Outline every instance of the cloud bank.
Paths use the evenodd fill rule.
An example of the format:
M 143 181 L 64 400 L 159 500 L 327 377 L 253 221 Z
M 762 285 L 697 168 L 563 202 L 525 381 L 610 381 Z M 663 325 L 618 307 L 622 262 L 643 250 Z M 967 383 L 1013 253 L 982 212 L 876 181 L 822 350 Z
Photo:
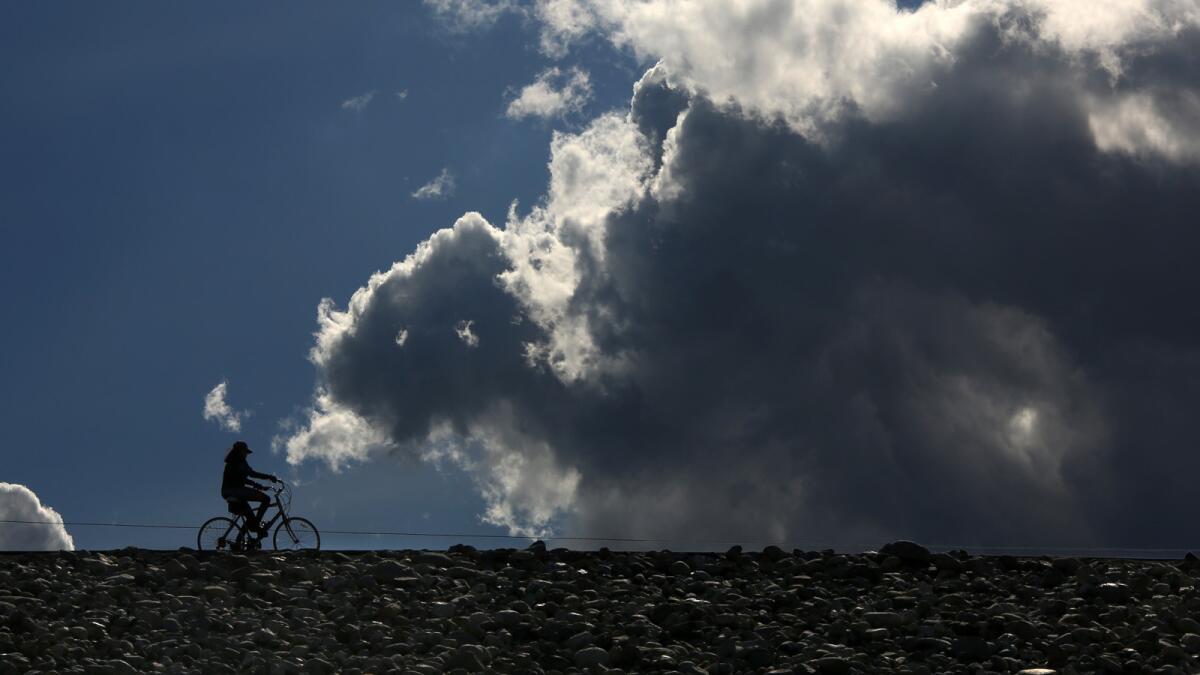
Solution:
M 483 519 L 526 533 L 553 527 L 596 535 L 874 543 L 898 535 L 947 544 L 1186 545 L 1200 535 L 1191 507 L 1191 478 L 1200 468 L 1192 411 L 1200 402 L 1200 268 L 1195 264 L 1200 188 L 1194 108 L 1200 94 L 1200 21 L 1192 2 L 932 2 L 911 13 L 886 2 L 561 2 L 539 3 L 547 38 L 562 46 L 593 32 L 659 63 L 636 84 L 629 113 L 601 115 L 579 133 L 553 136 L 547 197 L 526 215 L 513 211 L 501 228 L 469 212 L 355 293 L 344 309 L 324 300 L 312 356 L 320 381 L 308 419 L 286 443 L 291 462 L 322 458 L 335 466 L 397 452 L 458 464 L 470 473 L 489 506 Z
M 531 117 L 546 119 L 560 118 L 572 113 L 579 113 L 591 98 L 592 90 L 589 74 L 576 67 L 566 71 L 556 68 L 551 68 L 540 73 L 534 82 L 522 88 L 518 96 L 510 102 L 506 110 L 506 116 L 511 119 L 521 119 Z
M 0 524 L 0 550 L 11 551 L 65 550 L 74 550 L 73 539 L 62 524 L 63 519 L 54 509 L 42 504 L 36 494 L 24 485 L 0 482 L 0 520 L 9 520 L 60 523 L 56 525 L 19 524 L 9 523 Z
M 203 418 L 207 421 L 212 421 L 218 424 L 223 430 L 237 432 L 241 430 L 242 420 L 249 415 L 250 411 L 237 411 L 230 406 L 227 401 L 227 381 L 221 381 L 211 390 L 206 395 L 204 399 Z

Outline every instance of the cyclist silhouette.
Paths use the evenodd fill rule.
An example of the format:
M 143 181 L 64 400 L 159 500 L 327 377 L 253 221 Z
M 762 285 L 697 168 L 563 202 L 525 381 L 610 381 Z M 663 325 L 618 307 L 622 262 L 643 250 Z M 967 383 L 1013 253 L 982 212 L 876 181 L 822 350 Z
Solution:
M 226 455 L 220 495 L 249 519 L 248 528 L 265 537 L 266 533 L 260 529 L 260 523 L 270 504 L 270 499 L 264 491 L 266 487 L 253 482 L 249 478 L 257 478 L 276 482 L 280 482 L 276 476 L 254 471 L 247 462 L 247 457 L 252 451 L 244 441 L 236 441 Z M 251 509 L 248 502 L 259 502 L 257 513 Z

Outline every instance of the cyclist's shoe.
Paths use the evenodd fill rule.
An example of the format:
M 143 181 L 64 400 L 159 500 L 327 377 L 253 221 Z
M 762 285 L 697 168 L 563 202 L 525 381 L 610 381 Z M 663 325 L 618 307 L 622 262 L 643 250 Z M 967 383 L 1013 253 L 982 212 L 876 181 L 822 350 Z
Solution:
M 260 538 L 266 538 L 269 533 L 269 526 L 263 526 L 255 530 Z

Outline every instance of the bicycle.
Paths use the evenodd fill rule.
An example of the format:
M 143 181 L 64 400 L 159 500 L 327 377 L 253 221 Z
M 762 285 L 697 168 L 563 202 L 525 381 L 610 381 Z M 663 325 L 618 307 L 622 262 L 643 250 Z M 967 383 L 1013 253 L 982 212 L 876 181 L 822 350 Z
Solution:
M 197 538 L 197 549 L 203 551 L 251 551 L 261 549 L 265 534 L 260 534 L 247 526 L 251 513 L 249 503 L 229 501 L 228 506 L 229 513 L 235 518 L 220 516 L 211 518 L 200 527 Z M 291 500 L 291 488 L 281 481 L 269 489 L 274 495 L 269 507 L 276 507 L 275 515 L 263 523 L 263 530 L 268 531 L 274 526 L 272 544 L 275 550 L 320 549 L 320 535 L 316 528 L 307 518 L 288 516 Z M 280 523 L 275 525 L 276 521 L 281 519 Z

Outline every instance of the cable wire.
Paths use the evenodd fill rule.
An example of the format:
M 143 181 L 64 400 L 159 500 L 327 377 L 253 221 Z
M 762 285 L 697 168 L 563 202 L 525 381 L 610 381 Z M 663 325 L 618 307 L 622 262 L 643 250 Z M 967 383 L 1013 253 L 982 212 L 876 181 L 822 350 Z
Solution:
M 504 540 L 531 540 L 540 539 L 564 542 L 637 543 L 641 544 L 662 543 L 701 545 L 730 545 L 735 544 L 758 545 L 777 544 L 782 542 L 718 540 L 703 540 L 676 538 L 591 537 L 583 536 L 548 536 L 542 537 L 489 533 L 462 533 L 348 530 L 324 530 L 321 534 L 356 536 L 388 536 L 418 538 L 495 539 Z M 1180 548 L 1093 547 L 1055 547 L 1010 545 L 998 546 L 935 543 L 924 545 L 928 548 L 938 550 L 971 550 L 983 552 L 1054 552 L 1060 554 L 1098 554 L 1141 553 L 1182 554 L 1198 549 Z M 169 524 L 68 521 L 43 521 L 8 519 L 0 519 L 0 524 L 56 525 L 78 527 L 105 527 L 155 529 L 199 529 L 196 525 Z M 806 541 L 793 541 L 785 543 L 810 546 L 816 549 L 823 548 L 873 550 L 877 547 L 872 544 L 844 542 L 839 543 Z

